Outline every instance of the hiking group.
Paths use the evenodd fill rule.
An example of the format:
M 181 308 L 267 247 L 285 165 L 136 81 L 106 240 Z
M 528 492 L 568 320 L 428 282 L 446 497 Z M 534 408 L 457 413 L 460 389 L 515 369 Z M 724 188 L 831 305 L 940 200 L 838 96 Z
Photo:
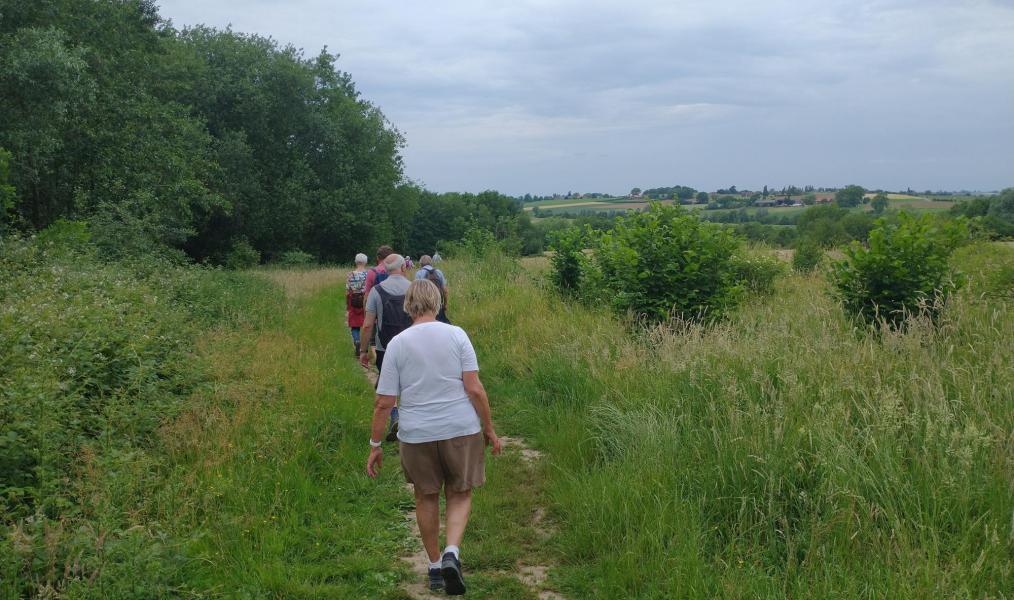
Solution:
M 418 526 L 429 563 L 427 579 L 431 590 L 444 589 L 449 596 L 465 593 L 459 550 L 471 508 L 472 489 L 485 483 L 485 447 L 489 445 L 493 454 L 501 453 L 501 443 L 492 424 L 488 397 L 478 375 L 478 360 L 466 331 L 451 324 L 447 316 L 448 285 L 444 273 L 433 264 L 441 261 L 439 254 L 421 256 L 412 281 L 407 277 L 410 266 L 405 258 L 386 245 L 378 248 L 375 266 L 368 268 L 366 254 L 355 256 L 356 268 L 346 278 L 346 309 L 355 351 L 362 366 L 369 369 L 372 348 L 379 377 L 377 383 L 366 471 L 371 478 L 377 478 L 383 459 L 383 441 L 398 442 L 401 465 L 406 481 L 413 485 Z M 445 547 L 441 553 L 439 543 L 441 489 L 445 498 Z

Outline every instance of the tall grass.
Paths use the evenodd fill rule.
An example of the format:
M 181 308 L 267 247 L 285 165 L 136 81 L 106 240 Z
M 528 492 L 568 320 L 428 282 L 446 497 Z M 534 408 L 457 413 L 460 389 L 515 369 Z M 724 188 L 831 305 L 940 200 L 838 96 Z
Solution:
M 775 597 L 1006 598 L 1014 588 L 1014 315 L 1009 296 L 988 292 L 1014 259 L 1010 249 L 983 245 L 963 249 L 954 261 L 971 275 L 970 286 L 949 304 L 938 324 L 914 323 L 907 331 L 874 336 L 850 322 L 828 297 L 822 275 L 793 275 L 780 281 L 773 295 L 742 306 L 727 322 L 709 328 L 687 324 L 632 334 L 605 312 L 563 302 L 513 264 L 501 260 L 448 265 L 448 274 L 466 297 L 455 301 L 454 315 L 475 339 L 494 406 L 505 431 L 518 430 L 548 452 L 553 513 L 563 523 L 554 543 L 561 564 L 556 583 L 578 598 Z

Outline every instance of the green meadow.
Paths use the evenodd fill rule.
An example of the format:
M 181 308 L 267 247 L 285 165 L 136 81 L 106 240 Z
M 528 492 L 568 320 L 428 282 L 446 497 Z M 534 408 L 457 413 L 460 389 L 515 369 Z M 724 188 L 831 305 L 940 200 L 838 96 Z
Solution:
M 742 305 L 727 321 L 711 326 L 633 328 L 606 311 L 561 299 L 546 284 L 544 259 L 519 261 L 496 254 L 445 262 L 454 292 L 451 315 L 474 339 L 499 430 L 543 452 L 541 461 L 526 461 L 515 447 L 489 464 L 490 482 L 479 492 L 463 555 L 474 597 L 531 598 L 548 589 L 570 598 L 929 598 L 1005 598 L 1014 587 L 1014 452 L 1014 363 L 1013 248 L 982 243 L 961 248 L 953 261 L 969 278 L 936 327 L 918 322 L 906 331 L 872 335 L 852 324 L 828 295 L 824 275 L 785 275 L 773 294 Z M 0 545 L 0 590 L 5 597 L 128 598 L 173 597 L 406 598 L 405 585 L 418 579 L 401 558 L 419 549 L 404 515 L 413 507 L 391 448 L 379 482 L 363 475 L 372 390 L 351 355 L 343 318 L 340 270 L 168 273 L 132 272 L 152 295 L 122 292 L 124 272 L 93 264 L 87 278 L 51 274 L 39 296 L 30 296 L 26 279 L 5 286 L 5 316 L 32 310 L 54 331 L 61 312 L 76 311 L 89 337 L 109 347 L 117 339 L 100 313 L 114 303 L 119 320 L 145 330 L 167 320 L 181 338 L 172 389 L 151 388 L 153 412 L 131 404 L 147 365 L 144 348 L 126 343 L 124 355 L 141 357 L 142 367 L 105 394 L 79 396 L 103 405 L 94 417 L 105 431 L 36 457 L 65 474 L 45 485 L 61 499 L 57 509 L 39 499 L 36 513 L 6 513 Z M 56 393 L 31 396 L 43 380 L 31 367 L 26 337 L 5 336 L 6 409 L 47 432 L 77 426 Z M 98 373 L 100 360 L 76 355 L 74 346 L 51 346 L 52 353 Z M 547 581 L 532 586 L 517 578 L 524 563 L 549 566 Z M 150 304 L 171 280 L 187 282 L 163 308 Z M 148 428 L 125 429 L 125 417 L 153 420 Z M 13 254 L 7 247 L 7 266 L 42 260 Z M 40 403 L 31 410 L 10 411 L 31 398 Z M 42 335 L 24 324 L 20 334 Z

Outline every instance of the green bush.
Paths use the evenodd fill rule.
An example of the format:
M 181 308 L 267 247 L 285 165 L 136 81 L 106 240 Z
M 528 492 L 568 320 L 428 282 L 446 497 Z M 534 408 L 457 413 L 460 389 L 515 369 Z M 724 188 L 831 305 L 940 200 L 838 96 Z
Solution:
M 253 247 L 246 238 L 239 238 L 233 244 L 224 261 L 225 266 L 231 269 L 238 270 L 251 268 L 259 264 L 261 256 L 259 251 Z
M 594 260 L 600 272 L 603 291 L 617 311 L 653 321 L 660 321 L 675 317 L 692 320 L 711 320 L 721 318 L 742 296 L 733 257 L 740 242 L 722 226 L 702 221 L 678 207 L 653 204 L 648 211 L 619 218 L 614 229 L 603 233 L 595 245 Z
M 101 261 L 99 251 L 85 242 L 81 225 L 65 222 L 46 229 L 34 240 L 0 239 L 0 445 L 0 580 L 23 581 L 22 595 L 31 597 L 39 581 L 52 581 L 49 564 L 80 564 L 83 572 L 107 578 L 123 577 L 122 569 L 168 568 L 176 549 L 163 546 L 152 534 L 125 531 L 114 512 L 126 507 L 91 506 L 79 475 L 90 469 L 123 479 L 115 489 L 151 485 L 160 455 L 152 446 L 156 432 L 206 380 L 206 372 L 193 351 L 197 337 L 219 324 L 259 324 L 272 319 L 283 301 L 280 291 L 260 277 L 176 263 L 158 255 L 110 263 Z M 118 531 L 88 534 L 94 526 Z M 95 536 L 107 538 L 104 546 L 96 547 Z
M 868 249 L 854 242 L 846 251 L 848 260 L 835 263 L 831 277 L 838 298 L 848 312 L 870 323 L 882 323 L 890 327 L 898 327 L 910 314 L 926 314 L 936 319 L 948 295 L 959 286 L 960 280 L 953 275 L 947 261 L 960 241 L 968 237 L 963 223 L 937 219 L 930 215 L 917 217 L 901 212 L 896 222 L 877 220 L 877 227 L 870 232 Z
M 755 294 L 770 294 L 774 289 L 774 282 L 786 272 L 786 265 L 776 257 L 764 252 L 756 252 L 741 250 L 732 256 L 732 267 L 735 274 L 735 279 L 748 291 Z
M 550 273 L 551 281 L 558 290 L 565 293 L 576 293 L 581 287 L 588 261 L 584 253 L 588 237 L 585 232 L 578 228 L 573 227 L 562 231 L 555 232 L 550 244 L 553 254 L 550 260 L 552 268 Z
M 308 253 L 298 249 L 294 249 L 281 253 L 276 259 L 275 264 L 284 267 L 306 267 L 315 264 L 316 260 L 314 256 Z
M 793 255 L 793 267 L 797 272 L 804 273 L 811 273 L 820 266 L 824 259 L 824 252 L 822 247 L 817 243 L 809 239 L 803 239 L 797 246 Z

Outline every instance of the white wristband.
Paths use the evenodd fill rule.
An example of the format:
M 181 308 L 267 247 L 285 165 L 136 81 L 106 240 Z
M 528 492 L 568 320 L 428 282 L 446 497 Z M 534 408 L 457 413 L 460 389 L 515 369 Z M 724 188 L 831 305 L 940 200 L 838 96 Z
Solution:
M 369 443 L 371 447 L 375 448 L 379 448 L 382 446 L 382 442 L 378 441 L 374 442 L 371 438 L 369 442 Z

